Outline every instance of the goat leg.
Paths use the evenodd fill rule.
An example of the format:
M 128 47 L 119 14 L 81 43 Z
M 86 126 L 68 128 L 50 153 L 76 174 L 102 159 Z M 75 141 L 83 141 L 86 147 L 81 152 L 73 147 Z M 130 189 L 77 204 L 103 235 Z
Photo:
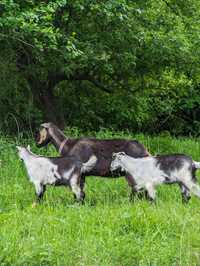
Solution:
M 40 203 L 43 198 L 44 194 L 46 190 L 46 186 L 39 183 L 37 183 L 36 185 L 35 183 L 36 197 L 36 202 L 39 203 Z
M 191 198 L 190 191 L 189 189 L 182 184 L 179 184 L 179 186 L 181 190 L 182 198 L 182 202 L 184 203 L 188 203 Z
M 84 202 L 84 200 L 85 194 L 81 188 L 80 183 L 80 178 L 79 176 L 74 174 L 71 178 L 70 181 L 70 185 L 72 192 L 73 192 L 76 199 L 78 201 L 82 203 Z

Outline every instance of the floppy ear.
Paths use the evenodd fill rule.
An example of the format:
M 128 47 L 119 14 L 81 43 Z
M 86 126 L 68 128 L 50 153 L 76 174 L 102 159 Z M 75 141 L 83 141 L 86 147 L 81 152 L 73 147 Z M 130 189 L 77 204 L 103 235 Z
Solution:
M 40 127 L 49 128 L 51 127 L 51 123 L 44 123 L 40 125 L 42 126 Z
M 28 145 L 27 148 L 28 151 L 30 151 L 30 145 Z
M 22 147 L 18 146 L 16 146 L 16 148 L 19 152 L 20 151 Z

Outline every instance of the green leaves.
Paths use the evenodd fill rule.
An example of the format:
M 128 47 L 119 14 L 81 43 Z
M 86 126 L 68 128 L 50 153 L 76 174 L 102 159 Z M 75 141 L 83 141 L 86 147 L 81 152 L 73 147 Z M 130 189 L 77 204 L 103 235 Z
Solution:
M 150 0 L 146 1 L 108 0 L 97 1 L 83 0 L 53 0 L 44 2 L 29 0 L 22 1 L 16 0 L 2 0 L 0 4 L 0 49 L 4 58 L 3 62 L 7 62 L 5 54 L 12 53 L 13 66 L 5 65 L 3 73 L 7 71 L 7 76 L 13 76 L 13 80 L 22 80 L 24 91 L 29 86 L 33 100 L 33 106 L 37 107 L 46 118 L 49 107 L 44 108 L 45 97 L 51 98 L 52 104 L 58 105 L 58 116 L 61 112 L 66 119 L 71 111 L 71 107 L 64 112 L 60 107 L 65 105 L 74 106 L 85 105 L 76 113 L 83 116 L 88 115 L 88 108 L 92 108 L 90 120 L 100 121 L 101 126 L 109 126 L 107 117 L 111 114 L 118 113 L 111 123 L 111 127 L 123 124 L 139 129 L 144 128 L 149 120 L 148 128 L 154 128 L 153 123 L 162 120 L 167 115 L 178 112 L 182 120 L 182 112 L 177 111 L 177 103 L 185 105 L 178 109 L 185 110 L 186 102 L 181 99 L 188 96 L 188 91 L 192 91 L 196 96 L 199 87 L 200 75 L 199 21 L 200 11 L 199 1 L 195 0 L 178 1 L 174 0 Z M 105 100 L 104 91 L 112 91 L 109 102 Z M 21 100 L 17 99 L 20 107 L 28 101 L 24 95 Z M 21 84 L 16 83 L 17 92 L 22 91 Z M 81 102 L 77 105 L 73 103 L 78 97 Z M 78 120 L 77 115 L 70 115 L 72 119 Z M 154 104 L 152 99 L 156 96 L 160 95 Z M 193 110 L 193 102 L 188 109 Z M 75 97 L 70 101 L 69 94 Z M 13 109 L 17 102 L 13 102 Z

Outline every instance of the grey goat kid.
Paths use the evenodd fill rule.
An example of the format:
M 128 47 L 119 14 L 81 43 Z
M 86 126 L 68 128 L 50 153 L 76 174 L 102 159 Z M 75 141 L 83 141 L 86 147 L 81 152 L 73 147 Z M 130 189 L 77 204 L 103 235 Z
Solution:
M 191 157 L 185 155 L 179 154 L 167 155 L 151 156 L 143 158 L 134 158 L 127 155 L 123 152 L 113 153 L 113 159 L 111 163 L 111 172 L 119 168 L 120 168 L 130 175 L 131 179 L 129 180 L 129 184 L 132 188 L 132 192 L 140 192 L 143 188 L 147 193 L 147 195 L 150 200 L 155 200 L 155 188 L 157 185 L 165 183 L 166 184 L 178 183 L 181 189 L 183 199 L 186 203 L 190 198 L 190 192 L 200 198 L 200 186 L 196 184 L 196 178 L 195 173 L 196 169 L 200 168 L 200 162 L 193 161 Z
M 87 162 L 83 163 L 78 160 L 73 156 L 63 157 L 45 157 L 36 155 L 31 152 L 29 147 L 26 148 L 17 146 L 18 154 L 23 161 L 27 170 L 29 177 L 30 181 L 35 185 L 37 199 L 39 202 L 42 198 L 46 188 L 46 184 L 47 185 L 61 186 L 59 185 L 69 186 L 74 194 L 77 200 L 83 202 L 85 196 L 84 192 L 81 188 L 80 183 L 81 175 L 86 173 L 90 171 L 95 166 L 97 159 L 95 156 L 91 156 Z

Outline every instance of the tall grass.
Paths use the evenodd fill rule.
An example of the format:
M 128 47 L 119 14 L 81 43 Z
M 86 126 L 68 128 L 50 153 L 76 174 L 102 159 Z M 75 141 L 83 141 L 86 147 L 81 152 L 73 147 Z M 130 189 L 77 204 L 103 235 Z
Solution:
M 17 157 L 15 145 L 21 143 L 26 144 L 31 141 L 19 139 L 16 140 L 0 137 L 0 158 L 2 162 L 0 169 L 0 265 L 85 265 L 89 266 L 104 265 L 200 265 L 200 200 L 193 197 L 188 205 L 182 204 L 178 185 L 158 187 L 157 203 L 153 205 L 144 200 L 138 200 L 134 203 L 130 203 L 128 198 L 129 190 L 124 178 L 110 179 L 95 177 L 88 177 L 86 187 L 86 201 L 84 207 L 76 204 L 70 191 L 64 187 L 54 188 L 48 187 L 43 203 L 35 208 L 31 207 L 34 197 L 34 188 L 28 181 L 24 167 Z M 161 153 L 185 153 L 200 161 L 200 141 L 192 139 L 176 139 L 169 136 L 161 137 L 150 137 L 142 135 L 133 136 L 131 133 L 121 132 L 114 133 L 103 130 L 95 134 L 98 138 L 121 138 L 138 139 L 149 149 L 152 154 Z M 31 144 L 33 151 L 41 154 L 55 155 L 56 151 L 52 147 L 47 150 L 38 150 L 32 141 Z M 71 131 L 65 131 L 68 135 L 79 136 L 79 132 L 75 129 Z

